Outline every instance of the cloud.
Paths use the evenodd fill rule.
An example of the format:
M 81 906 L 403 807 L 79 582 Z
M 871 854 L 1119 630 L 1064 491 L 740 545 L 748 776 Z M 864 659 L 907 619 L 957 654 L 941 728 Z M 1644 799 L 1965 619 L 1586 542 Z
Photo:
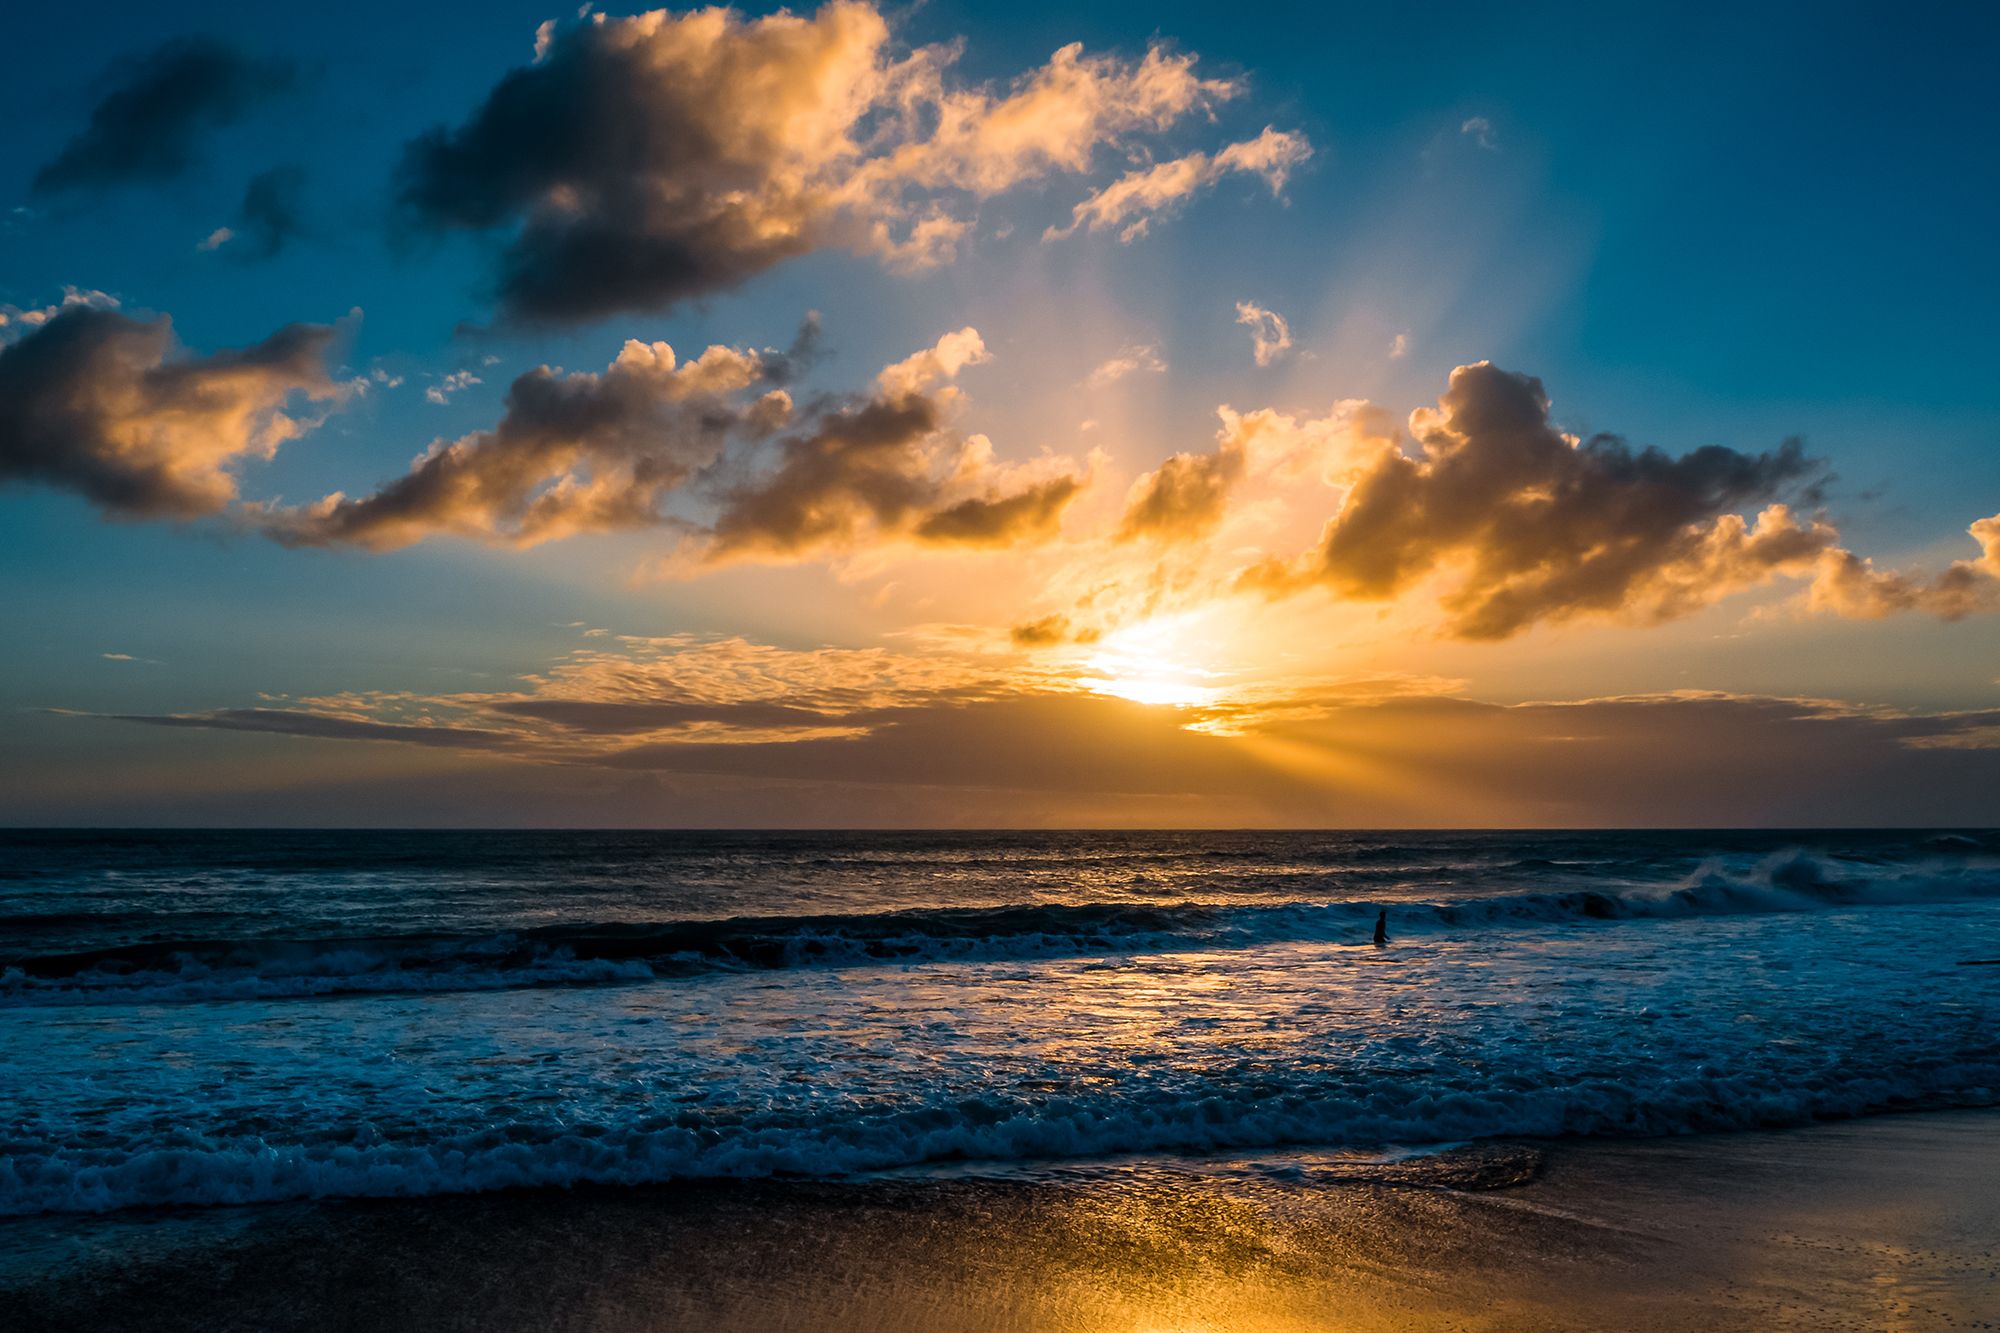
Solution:
M 920 705 L 944 699 L 984 698 L 1009 688 L 1005 664 L 941 648 L 919 652 L 877 647 L 784 648 L 735 636 L 619 636 L 606 645 L 575 650 L 543 674 L 527 678 L 527 689 L 519 696 L 467 696 L 464 703 L 482 712 L 502 711 L 525 699 L 541 706 L 550 702 L 715 708 L 784 705 L 821 721 Z
M 1122 541 L 1151 535 L 1173 540 L 1188 540 L 1214 529 L 1225 513 L 1229 492 L 1244 472 L 1245 452 L 1240 442 L 1226 441 L 1210 454 L 1179 453 L 1132 483 L 1117 534 Z
M 1437 407 L 1410 413 L 1407 433 L 1388 410 L 1363 400 L 1345 400 L 1321 417 L 1223 407 L 1213 450 L 1178 453 L 1131 483 L 1112 540 L 1153 542 L 1144 589 L 1124 571 L 1089 593 L 1098 615 L 1115 590 L 1132 592 L 1142 615 L 1219 596 L 1221 587 L 1282 598 L 1315 587 L 1360 603 L 1436 597 L 1445 633 L 1465 639 L 1497 641 L 1539 624 L 1587 617 L 1653 624 L 1688 615 L 1735 593 L 1787 578 L 1806 584 L 1790 609 L 1864 619 L 1917 610 L 1950 619 L 2000 610 L 2000 514 L 1974 523 L 1968 530 L 1981 552 L 1934 573 L 1879 568 L 1842 546 L 1837 528 L 1816 512 L 1827 473 L 1795 440 L 1756 455 L 1711 445 L 1677 457 L 1605 434 L 1582 441 L 1556 426 L 1541 381 L 1481 363 L 1456 369 Z M 1304 516 L 1300 483 L 1314 477 L 1339 491 L 1338 504 L 1314 548 L 1298 558 L 1267 556 L 1231 574 L 1206 573 L 1195 545 L 1238 515 L 1258 515 L 1258 528 Z M 1171 557 L 1180 575 L 1167 600 L 1159 582 Z
M 556 764 L 604 762 L 635 746 L 666 744 L 766 745 L 817 738 L 854 737 L 908 710 L 947 707 L 1013 692 L 994 667 L 960 654 L 841 648 L 787 650 L 743 640 L 682 635 L 659 638 L 624 637 L 573 652 L 515 692 L 424 696 L 405 692 L 357 693 L 283 700 L 281 706 L 217 709 L 165 714 L 74 714 L 167 728 L 248 732 L 491 752 Z
M 787 560 L 896 541 L 939 546 L 999 546 L 1048 536 L 1085 479 L 1064 461 L 1048 457 L 1017 465 L 998 463 L 985 436 L 957 437 L 946 426 L 959 392 L 949 381 L 989 357 L 976 330 L 964 328 L 882 371 L 866 394 L 816 396 L 801 407 L 782 384 L 811 349 L 816 327 L 809 323 L 792 352 L 779 353 L 712 345 L 695 361 L 681 362 L 669 344 L 629 341 L 604 373 L 565 373 L 545 365 L 515 379 L 497 425 L 429 448 L 405 475 L 360 498 L 336 493 L 308 506 L 244 505 L 245 520 L 285 544 L 396 548 L 442 533 L 523 547 L 587 532 L 669 526 L 682 535 L 662 572 L 674 575 L 740 559 Z M 668 513 L 668 500 L 688 492 L 687 513 Z
M 1907 611 L 1924 611 L 1946 620 L 1958 620 L 1972 614 L 2000 610 L 2000 514 L 1972 523 L 1967 532 L 1983 548 L 1978 559 L 1961 559 L 1931 578 L 1904 572 L 1877 570 L 1872 561 L 1838 548 L 1821 551 L 1807 602 L 1811 610 L 1853 618 L 1876 619 Z
M 114 517 L 185 519 L 220 511 L 238 494 L 235 470 L 245 459 L 269 458 L 280 445 L 318 423 L 288 407 L 296 396 L 317 404 L 336 401 L 343 391 L 328 378 L 324 364 L 336 331 L 330 326 L 292 324 L 252 347 L 194 357 L 178 349 L 168 317 L 139 320 L 83 300 L 68 303 L 0 351 L 0 480 L 46 485 L 77 492 Z
M 989 547 L 1011 545 L 1028 538 L 1045 538 L 1054 532 L 1063 509 L 1079 494 L 1085 483 L 1080 476 L 1066 474 L 1027 484 L 1012 493 L 969 498 L 948 503 L 924 516 L 912 530 L 919 540 L 937 544 Z
M 670 636 L 581 649 L 509 692 L 458 695 L 358 694 L 201 712 L 117 715 L 124 723 L 464 752 L 468 764 L 503 758 L 577 784 L 591 771 L 688 775 L 705 783 L 744 781 L 727 822 L 777 824 L 849 787 L 871 792 L 878 823 L 908 812 L 885 797 L 926 792 L 929 823 L 1060 823 L 1080 810 L 1117 809 L 1112 821 L 1379 827 L 1436 825 L 1643 826 L 1993 823 L 2000 784 L 2000 710 L 1921 715 L 1836 701 L 1696 691 L 1499 705 L 1440 691 L 1423 681 L 1314 678 L 1192 707 L 1151 707 L 1091 692 L 1082 678 L 1006 655 L 858 648 L 785 649 L 739 640 Z M 1029 644 L 1048 644 L 1071 630 L 1058 622 L 1022 636 Z M 502 820 L 519 813 L 501 806 L 482 816 Z
M 1398 438 L 1387 413 L 1364 402 L 1350 400 L 1337 405 L 1325 418 L 1303 420 L 1265 408 L 1245 415 L 1225 406 L 1217 410 L 1220 421 L 1215 450 L 1205 453 L 1181 452 L 1133 481 L 1115 537 L 1120 540 L 1150 538 L 1165 542 L 1187 542 L 1207 535 L 1226 519 L 1232 494 L 1252 475 L 1274 475 L 1295 482 L 1334 461 Z
M 729 439 L 742 432 L 764 433 L 781 423 L 791 408 L 782 390 L 768 388 L 771 370 L 762 354 L 718 345 L 683 364 L 668 344 L 628 340 L 606 371 L 564 373 L 544 365 L 513 380 L 500 421 L 492 428 L 432 445 L 403 476 L 362 497 L 336 492 L 309 506 L 245 505 L 246 521 L 287 545 L 353 544 L 379 550 L 400 547 L 443 533 L 524 547 L 578 533 L 658 525 L 660 500 L 718 458 Z
M 1285 354 L 1293 345 L 1288 322 L 1280 315 L 1253 302 L 1244 301 L 1237 304 L 1237 324 L 1251 328 L 1254 361 L 1260 367 L 1269 366 Z
M 800 730 L 822 733 L 827 729 L 828 718 L 820 712 L 779 701 L 708 702 L 695 700 L 674 700 L 514 699 L 490 703 L 491 712 L 512 719 L 527 719 L 547 723 L 566 732 L 596 736 L 646 735 L 712 725 L 763 737 Z
M 1408 333 L 1397 333 L 1390 343 L 1387 355 L 1391 359 L 1402 359 L 1407 355 L 1410 345 L 1410 339 Z
M 16 341 L 30 331 L 43 325 L 60 313 L 73 307 L 85 307 L 106 310 L 118 309 L 120 302 L 116 297 L 95 289 L 82 289 L 71 285 L 64 287 L 62 301 L 51 306 L 25 309 L 9 304 L 0 304 L 0 345 Z
M 289 63 L 254 59 L 211 37 L 190 37 L 171 40 L 144 56 L 112 68 L 112 87 L 93 109 L 87 126 L 35 175 L 33 189 L 45 193 L 137 181 L 163 181 L 182 174 L 196 163 L 201 136 L 242 119 L 254 106 L 289 87 L 294 74 Z
M 1068 616 L 1057 613 L 1013 626 L 1009 632 L 1009 639 L 1014 645 L 1025 648 L 1046 647 L 1069 643 L 1088 644 L 1097 642 L 1102 632 L 1092 627 L 1075 625 Z
M 1128 243 L 1148 233 L 1153 218 L 1179 207 L 1196 193 L 1235 171 L 1261 176 L 1275 196 L 1281 193 L 1291 171 L 1310 158 L 1313 149 L 1302 134 L 1267 127 L 1257 139 L 1232 144 L 1212 156 L 1199 152 L 1132 171 L 1074 206 L 1068 227 L 1046 229 L 1043 240 L 1065 238 L 1081 227 L 1094 232 L 1118 226 L 1120 242 Z
M 988 358 L 975 330 L 966 329 L 942 338 L 936 347 L 884 370 L 872 396 L 826 409 L 811 427 L 780 439 L 776 467 L 729 489 L 708 533 L 691 542 L 688 556 L 703 566 L 744 558 L 790 559 L 900 538 L 923 544 L 991 547 L 1048 537 L 1086 481 L 1068 461 L 1047 456 L 1020 466 L 996 462 L 989 439 L 977 434 L 958 441 L 944 430 L 944 416 L 956 399 L 956 389 L 938 382 Z
M 299 710 L 256 708 L 240 708 L 188 714 L 110 714 L 102 716 L 114 720 L 160 727 L 252 732 L 340 740 L 390 741 L 429 747 L 487 750 L 506 748 L 512 739 L 506 732 L 469 727 L 397 725 Z
M 1087 54 L 1072 44 L 1001 89 L 955 80 L 956 45 L 898 49 L 883 14 L 865 0 L 833 0 L 808 17 L 783 11 L 754 20 L 723 8 L 616 18 L 600 14 L 538 31 L 534 63 L 509 71 L 458 129 L 436 129 L 407 145 L 395 189 L 406 222 L 426 232 L 506 230 L 510 237 L 495 282 L 504 315 L 515 320 L 580 321 L 620 310 L 654 310 L 733 286 L 787 259 L 827 246 L 875 256 L 894 268 L 922 268 L 948 260 L 970 231 L 977 203 L 1024 184 L 1089 171 L 1101 151 L 1128 146 L 1239 94 L 1239 83 L 1196 76 L 1193 58 L 1154 47 L 1138 60 Z M 1282 151 L 1241 146 L 1231 167 L 1282 179 Z
M 966 367 L 985 364 L 992 359 L 976 329 L 968 327 L 944 335 L 933 347 L 924 349 L 884 369 L 877 377 L 878 388 L 885 396 L 899 398 L 923 392 L 942 382 L 952 380 Z
M 484 383 L 480 377 L 467 369 L 447 374 L 438 383 L 425 388 L 425 398 L 433 404 L 442 406 L 448 403 L 452 395 L 468 387 Z
M 1157 346 L 1136 344 L 1124 348 L 1118 355 L 1108 359 L 1093 369 L 1083 382 L 1083 387 L 1094 389 L 1103 388 L 1135 373 L 1164 373 L 1168 368 L 1166 362 L 1160 357 Z
M 1541 381 L 1483 363 L 1457 368 L 1437 408 L 1412 412 L 1409 427 L 1422 452 L 1414 457 L 1392 440 L 1365 441 L 1338 477 L 1347 493 L 1315 550 L 1296 563 L 1270 562 L 1249 572 L 1246 582 L 1280 591 L 1314 583 L 1361 601 L 1393 598 L 1439 570 L 1452 581 L 1442 600 L 1449 633 L 1474 640 L 1506 638 L 1538 622 L 1595 613 L 1658 622 L 1781 574 L 1806 574 L 1838 535 L 1820 520 L 1801 520 L 1783 504 L 1769 504 L 1752 523 L 1733 511 L 1793 491 L 1808 495 L 1822 470 L 1794 440 L 1773 452 L 1751 455 L 1712 445 L 1678 457 L 1603 435 L 1580 442 L 1555 427 Z
M 167 725 L 282 731 L 344 739 L 391 740 L 449 747 L 453 733 L 471 736 L 469 744 L 558 763 L 589 762 L 638 742 L 705 741 L 733 744 L 761 744 L 810 737 L 857 734 L 900 711 L 1000 697 L 1017 689 L 993 661 L 946 649 L 920 653 L 877 648 L 784 649 L 735 637 L 672 636 L 604 636 L 507 692 L 425 696 L 406 692 L 352 693 L 287 700 L 284 707 L 170 715 Z
M 1498 141 L 1496 132 L 1490 120 L 1482 116 L 1474 116 L 1463 121 L 1460 127 L 1461 135 L 1469 137 L 1482 149 L 1489 151 L 1498 151 Z
M 293 241 L 304 234 L 302 195 L 305 173 L 298 166 L 281 166 L 258 173 L 247 183 L 234 227 L 219 229 L 231 245 L 231 254 L 244 260 L 269 259 L 279 254 Z M 216 248 L 205 243 L 203 249 Z

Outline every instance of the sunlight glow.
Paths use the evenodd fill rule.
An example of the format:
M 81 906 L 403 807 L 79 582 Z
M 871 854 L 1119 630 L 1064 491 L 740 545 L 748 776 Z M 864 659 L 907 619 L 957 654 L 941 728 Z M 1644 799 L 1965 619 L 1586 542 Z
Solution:
M 1148 672 L 1114 677 L 1095 685 L 1096 692 L 1111 695 L 1147 705 L 1182 707 L 1192 707 L 1211 702 L 1217 693 L 1216 689 L 1169 678 Z
M 1083 664 L 1089 673 L 1082 681 L 1089 690 L 1147 705 L 1186 708 L 1198 707 L 1218 702 L 1224 691 L 1215 681 L 1221 674 L 1197 662 L 1200 651 L 1191 641 L 1192 615 L 1153 619 L 1113 632 Z

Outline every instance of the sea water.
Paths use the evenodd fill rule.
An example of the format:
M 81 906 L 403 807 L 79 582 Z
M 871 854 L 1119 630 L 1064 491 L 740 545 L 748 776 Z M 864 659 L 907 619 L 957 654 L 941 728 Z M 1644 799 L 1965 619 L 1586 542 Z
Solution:
M 2000 1101 L 2000 833 L 1182 833 L 0 832 L 0 1215 L 764 1175 L 826 1177 L 911 1168 L 1022 1171 L 1127 1155 L 1397 1153 L 1484 1138 L 1682 1134 Z M 1385 910 L 1390 943 L 1370 943 Z

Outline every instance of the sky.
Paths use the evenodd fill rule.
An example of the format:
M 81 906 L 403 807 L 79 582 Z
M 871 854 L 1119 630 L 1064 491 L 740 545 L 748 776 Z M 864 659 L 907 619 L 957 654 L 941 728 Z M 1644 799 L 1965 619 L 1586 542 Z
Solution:
M 0 823 L 19 825 L 598 826 L 1767 826 L 2000 824 L 2000 331 L 1990 317 L 2000 285 L 2000 109 L 1968 72 L 2000 59 L 2000 18 L 1975 6 L 1333 7 L 869 5 L 636 12 L 512 4 L 395 6 L 49 6 L 18 16 L 0 173 Z

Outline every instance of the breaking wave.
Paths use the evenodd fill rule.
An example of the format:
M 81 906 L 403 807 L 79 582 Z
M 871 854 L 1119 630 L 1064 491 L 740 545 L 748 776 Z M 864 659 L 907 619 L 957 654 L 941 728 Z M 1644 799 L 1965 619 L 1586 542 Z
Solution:
M 1788 850 L 1744 870 L 1711 861 L 1677 884 L 1460 897 L 1434 901 L 1373 899 L 1252 905 L 1202 902 L 1049 904 L 540 927 L 473 934 L 442 933 L 307 939 L 239 938 L 160 940 L 93 950 L 0 958 L 0 1004 L 128 1003 L 207 999 L 257 999 L 392 992 L 477 990 L 639 982 L 724 971 L 1020 959 L 1246 948 L 1281 943 L 1365 943 L 1378 911 L 1388 910 L 1394 934 L 1432 936 L 1557 925 L 1903 905 L 2000 896 L 2000 864 L 1979 859 L 1873 864 Z
M 1831 1079 L 1801 1081 L 1773 1068 L 1691 1071 L 1622 1083 L 1604 1079 L 1545 1083 L 1385 1071 L 1367 1083 L 1150 1087 L 1141 1080 L 1110 1090 L 917 1102 L 868 1115 L 760 1116 L 732 1123 L 653 1115 L 626 1124 L 520 1123 L 441 1126 L 421 1138 L 386 1137 L 368 1125 L 305 1142 L 179 1131 L 161 1143 L 55 1147 L 0 1156 L 0 1216 L 142 1207 L 245 1204 L 304 1198 L 418 1196 L 515 1188 L 656 1184 L 683 1180 L 832 1176 L 945 1163 L 1040 1163 L 1131 1154 L 1272 1150 L 1319 1144 L 1431 1144 L 1500 1138 L 1641 1137 L 1785 1126 L 1885 1111 L 1992 1105 L 2000 1098 L 2000 1051 L 1945 1060 L 1892 1060 Z

